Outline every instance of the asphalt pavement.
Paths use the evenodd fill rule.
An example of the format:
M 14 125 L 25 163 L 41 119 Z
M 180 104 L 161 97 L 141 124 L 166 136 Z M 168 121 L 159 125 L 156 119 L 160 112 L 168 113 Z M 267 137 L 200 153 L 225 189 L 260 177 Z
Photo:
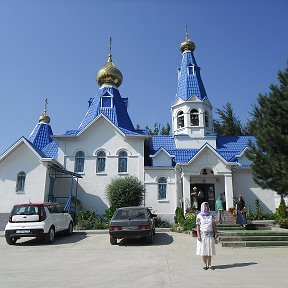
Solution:
M 225 248 L 217 244 L 216 249 L 217 255 L 213 257 L 212 262 L 214 270 L 203 270 L 203 265 L 201 257 L 195 255 L 196 247 L 196 238 L 188 234 L 173 233 L 166 230 L 157 230 L 154 245 L 148 245 L 143 241 L 135 240 L 123 241 L 114 246 L 110 245 L 108 231 L 83 231 L 74 233 L 71 237 L 58 236 L 53 244 L 47 245 L 30 238 L 24 238 L 17 241 L 16 245 L 11 246 L 7 244 L 4 237 L 0 237 L 0 288 L 66 287 L 89 288 L 123 287 L 127 288 L 134 287 L 157 288 L 209 287 L 256 288 L 265 287 L 274 288 L 287 287 L 288 247 L 252 248 Z

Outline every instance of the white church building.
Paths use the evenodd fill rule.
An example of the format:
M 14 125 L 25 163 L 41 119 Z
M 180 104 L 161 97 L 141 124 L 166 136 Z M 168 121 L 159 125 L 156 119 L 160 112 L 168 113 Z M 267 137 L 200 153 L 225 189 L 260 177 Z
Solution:
M 147 135 L 146 131 L 136 130 L 129 116 L 127 109 L 128 99 L 121 96 L 120 87 L 123 79 L 122 74 L 112 61 L 111 47 L 107 63 L 98 71 L 97 80 L 100 87 L 94 98 L 90 99 L 88 110 L 78 128 L 61 135 L 54 135 L 51 127 L 46 104 L 44 112 L 29 137 L 23 136 L 6 150 L 0 157 L 0 215 L 4 220 L 15 203 L 55 201 L 65 204 L 69 196 L 77 196 L 85 209 L 94 211 L 101 216 L 109 206 L 105 193 L 105 189 L 112 179 L 129 175 L 136 176 L 145 186 L 145 205 L 150 207 L 163 219 L 173 222 L 175 209 L 180 206 L 186 209 L 191 206 L 191 193 L 194 186 L 204 192 L 204 200 L 208 201 L 213 211 L 215 200 L 221 193 L 225 192 L 227 210 L 233 206 L 233 198 L 241 194 L 250 208 L 255 211 L 255 200 L 259 199 L 264 213 L 275 210 L 279 206 L 280 198 L 275 192 L 261 189 L 253 180 L 249 161 L 244 154 L 249 140 L 256 141 L 253 136 L 218 136 L 213 133 L 213 107 L 207 95 L 194 54 L 195 45 L 186 35 L 180 47 L 182 58 L 181 66 L 178 73 L 177 91 L 175 101 L 171 108 L 171 136 Z

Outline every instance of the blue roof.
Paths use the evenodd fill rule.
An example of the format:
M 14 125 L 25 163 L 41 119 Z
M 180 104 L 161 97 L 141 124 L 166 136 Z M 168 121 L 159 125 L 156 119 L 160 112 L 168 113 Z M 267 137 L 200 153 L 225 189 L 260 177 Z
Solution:
M 86 114 L 84 118 L 79 127 L 79 131 L 83 129 L 90 123 L 99 115 L 102 114 L 106 116 L 115 126 L 123 128 L 130 131 L 135 132 L 135 130 L 131 120 L 127 111 L 127 98 L 122 98 L 120 94 L 118 89 L 110 86 L 106 86 L 99 89 Z M 111 108 L 105 107 L 101 107 L 101 96 L 106 95 L 111 95 L 113 104 Z
M 186 101 L 191 98 L 191 96 L 195 95 L 196 96 L 201 100 L 203 101 L 207 96 L 201 77 L 200 72 L 200 68 L 197 64 L 193 54 L 191 51 L 187 51 L 182 54 L 182 61 L 180 71 L 180 76 L 178 80 L 178 84 L 176 98 L 177 99 L 178 97 Z M 188 66 L 194 66 L 194 73 L 188 73 Z
M 177 148 L 176 147 L 174 140 L 172 136 L 154 135 L 149 140 L 149 154 L 152 155 L 156 153 L 160 148 L 164 148 L 166 151 L 170 153 L 169 151 L 173 151 Z
M 154 155 L 158 150 L 162 148 L 166 150 L 171 156 L 175 156 L 174 163 L 188 163 L 201 149 L 192 149 L 176 148 L 176 146 L 173 137 L 169 136 L 155 135 L 150 138 L 148 144 L 149 155 Z M 240 154 L 248 145 L 249 140 L 255 143 L 255 136 L 217 136 L 216 143 L 216 147 L 215 151 L 228 162 L 236 162 L 236 156 Z
M 51 158 L 56 159 L 58 156 L 58 144 L 54 141 L 51 142 L 42 149 L 42 151 L 46 156 L 47 158 Z
M 42 157 L 45 158 L 57 158 L 58 156 L 58 145 L 51 137 L 53 134 L 50 124 L 42 123 L 38 123 L 27 140 L 38 154 Z
M 38 123 L 33 130 L 31 134 L 28 139 L 34 146 L 41 150 L 44 147 L 52 141 L 51 135 L 53 135 L 53 133 L 50 125 L 45 123 Z

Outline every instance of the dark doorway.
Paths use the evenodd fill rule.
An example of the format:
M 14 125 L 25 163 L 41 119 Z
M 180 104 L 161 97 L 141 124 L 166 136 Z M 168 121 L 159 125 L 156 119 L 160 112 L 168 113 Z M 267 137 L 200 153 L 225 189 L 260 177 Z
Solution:
M 210 210 L 213 211 L 215 210 L 215 186 L 214 184 L 192 183 L 194 184 L 190 184 L 190 189 L 191 193 L 193 191 L 193 187 L 197 187 L 197 192 L 202 191 L 204 195 L 204 197 L 202 201 L 199 199 L 198 206 L 198 210 L 200 210 L 200 206 L 201 204 L 200 202 L 208 202 L 209 204 Z M 192 199 L 190 199 L 191 201 L 192 204 Z

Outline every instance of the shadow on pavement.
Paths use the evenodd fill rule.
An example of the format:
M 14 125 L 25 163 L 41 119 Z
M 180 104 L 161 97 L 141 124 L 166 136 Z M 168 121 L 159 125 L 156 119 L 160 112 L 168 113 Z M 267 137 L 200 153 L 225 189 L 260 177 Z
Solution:
M 153 244 L 148 244 L 145 240 L 144 238 L 136 239 L 124 239 L 120 240 L 119 245 L 122 246 L 157 246 L 170 245 L 174 241 L 172 236 L 166 233 L 160 232 L 156 232 L 156 235 L 155 233 Z
M 220 269 L 218 270 L 225 269 L 229 269 L 233 268 L 242 267 L 253 265 L 259 264 L 255 262 L 248 262 L 246 263 L 237 263 L 222 265 L 213 265 L 214 270 Z
M 74 233 L 70 236 L 66 236 L 62 234 L 60 234 L 56 235 L 54 242 L 51 244 L 46 244 L 42 239 L 34 238 L 26 238 L 24 237 L 18 240 L 14 245 L 15 246 L 26 246 L 45 245 L 60 245 L 67 244 L 76 243 L 86 238 L 87 236 L 88 235 L 84 232 L 72 232 Z

